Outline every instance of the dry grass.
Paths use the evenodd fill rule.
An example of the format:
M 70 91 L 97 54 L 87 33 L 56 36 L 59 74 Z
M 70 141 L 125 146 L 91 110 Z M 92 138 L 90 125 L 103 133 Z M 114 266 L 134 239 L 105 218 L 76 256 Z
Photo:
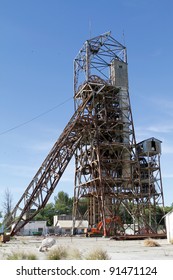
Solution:
M 100 249 L 96 249 L 94 250 L 87 254 L 89 255 L 86 256 L 86 260 L 109 260 L 110 258 L 105 250 Z
M 68 254 L 67 259 L 72 260 L 82 260 L 82 255 L 80 251 L 76 248 L 71 248 L 71 246 L 68 250 Z
M 80 260 L 84 259 L 89 260 L 109 260 L 110 258 L 107 253 L 107 252 L 101 249 L 96 249 L 88 253 L 86 256 L 82 257 L 82 255 L 80 251 L 76 248 L 59 246 L 57 246 L 53 248 L 47 253 L 47 259 L 50 260 Z
M 47 259 L 50 260 L 66 260 L 64 259 L 73 260 L 81 260 L 82 258 L 81 252 L 76 248 L 73 248 L 69 247 L 71 248 L 61 246 L 57 246 L 53 248 L 47 253 Z
M 56 246 L 47 253 L 47 259 L 50 260 L 63 260 L 67 259 L 68 253 L 67 249 L 65 247 L 61 246 Z
M 37 258 L 35 254 L 33 253 L 17 252 L 12 252 L 11 254 L 7 255 L 7 258 L 5 259 L 10 260 L 37 260 Z
M 149 247 L 159 247 L 160 245 L 160 244 L 152 239 L 148 239 L 144 240 L 144 246 Z

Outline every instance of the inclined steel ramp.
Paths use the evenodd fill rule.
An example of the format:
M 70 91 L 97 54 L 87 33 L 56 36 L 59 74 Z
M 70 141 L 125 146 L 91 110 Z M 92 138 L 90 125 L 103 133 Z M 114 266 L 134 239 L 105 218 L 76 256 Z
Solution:
M 27 188 L 17 204 L 13 210 L 8 220 L 8 224 L 10 224 L 11 232 L 11 236 L 15 235 L 18 231 L 34 217 L 40 210 L 44 208 L 54 190 L 67 166 L 71 159 L 82 137 L 84 128 L 83 126 L 79 125 L 86 106 L 92 97 L 93 93 L 91 92 L 84 100 L 82 104 L 78 108 L 66 126 L 64 130 L 51 150 Z

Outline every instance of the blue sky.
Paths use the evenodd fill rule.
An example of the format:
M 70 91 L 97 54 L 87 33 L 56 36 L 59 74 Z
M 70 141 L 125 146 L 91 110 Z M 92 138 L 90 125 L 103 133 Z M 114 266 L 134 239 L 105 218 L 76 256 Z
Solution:
M 60 1 L 56 0 L 0 0 L 0 94 L 1 98 L 0 107 L 0 208 L 1 211 L 4 192 L 8 187 L 13 196 L 14 206 L 21 196 L 67 123 L 74 111 L 73 100 L 73 60 L 86 40 L 106 32 L 110 30 L 114 38 L 127 46 L 129 70 L 129 89 L 137 142 L 150 137 L 155 137 L 162 141 L 161 167 L 165 201 L 165 205 L 171 205 L 173 201 L 173 102 L 172 94 L 173 90 L 172 66 L 173 62 L 173 38 L 172 34 L 173 24 L 173 4 L 171 0 L 160 1 L 156 0 L 115 0 L 99 1 L 89 0 L 85 1 L 69 0 Z M 52 196 L 53 198 L 61 189 L 73 196 L 74 165 L 72 160 Z

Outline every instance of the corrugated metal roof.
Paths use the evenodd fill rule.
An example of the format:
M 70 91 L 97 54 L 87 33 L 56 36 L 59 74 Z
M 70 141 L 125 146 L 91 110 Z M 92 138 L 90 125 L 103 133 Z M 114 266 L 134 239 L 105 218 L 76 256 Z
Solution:
M 144 142 L 153 141 L 151 140 L 162 143 L 162 141 L 154 137 L 150 137 L 152 138 L 148 138 L 138 143 L 137 144 L 137 145 L 142 143 Z

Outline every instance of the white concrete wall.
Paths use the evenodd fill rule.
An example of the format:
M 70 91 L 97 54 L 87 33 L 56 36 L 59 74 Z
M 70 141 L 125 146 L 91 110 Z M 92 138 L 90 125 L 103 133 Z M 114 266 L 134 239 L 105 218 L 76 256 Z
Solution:
M 166 222 L 167 238 L 168 242 L 171 243 L 173 242 L 173 211 L 169 212 L 166 216 Z
M 24 228 L 22 234 L 25 235 L 32 235 L 33 232 L 37 232 L 40 230 L 38 229 L 43 229 L 43 234 L 46 230 L 46 221 L 32 221 L 28 223 L 24 226 Z

